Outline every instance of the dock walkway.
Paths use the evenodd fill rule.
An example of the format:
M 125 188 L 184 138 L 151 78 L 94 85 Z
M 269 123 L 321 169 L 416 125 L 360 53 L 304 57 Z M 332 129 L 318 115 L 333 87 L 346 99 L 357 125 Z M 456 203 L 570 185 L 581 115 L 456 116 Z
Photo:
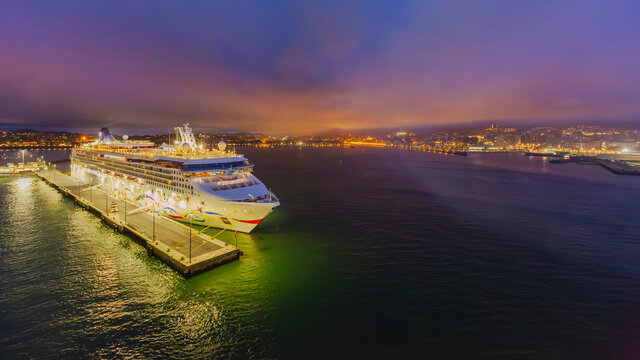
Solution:
M 38 172 L 37 175 L 65 195 L 73 198 L 81 206 L 98 214 L 109 225 L 124 233 L 130 233 L 143 240 L 148 253 L 160 259 L 186 277 L 202 272 L 238 258 L 241 252 L 225 242 L 198 231 L 186 225 L 162 216 L 154 215 L 139 208 L 136 204 L 109 196 L 100 186 L 80 183 L 69 176 L 56 170 L 49 169 Z M 113 200 L 117 204 L 118 212 L 110 212 Z

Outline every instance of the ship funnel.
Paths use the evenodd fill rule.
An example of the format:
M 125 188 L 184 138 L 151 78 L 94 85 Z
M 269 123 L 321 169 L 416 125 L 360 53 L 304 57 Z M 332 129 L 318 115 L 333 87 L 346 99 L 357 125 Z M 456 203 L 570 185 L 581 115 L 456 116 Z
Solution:
M 102 142 L 110 142 L 114 141 L 114 139 L 112 135 L 110 134 L 109 129 L 105 127 L 106 128 L 102 128 L 99 134 L 99 140 Z

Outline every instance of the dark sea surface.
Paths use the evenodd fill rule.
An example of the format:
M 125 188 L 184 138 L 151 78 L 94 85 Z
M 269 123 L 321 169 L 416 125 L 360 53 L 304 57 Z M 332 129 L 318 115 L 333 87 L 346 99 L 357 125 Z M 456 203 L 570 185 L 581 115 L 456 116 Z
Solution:
M 282 205 L 250 235 L 240 234 L 238 246 L 245 252 L 241 259 L 186 280 L 155 258 L 150 258 L 135 241 L 103 225 L 97 216 L 85 211 L 37 178 L 0 178 L 0 358 L 397 358 L 501 358 L 638 359 L 640 350 L 640 177 L 615 175 L 598 166 L 547 163 L 546 159 L 513 154 L 471 155 L 467 157 L 385 149 L 237 149 L 256 164 L 256 175 L 280 197 Z M 66 152 L 46 152 L 48 159 L 65 157 Z M 231 233 L 222 238 L 231 243 Z

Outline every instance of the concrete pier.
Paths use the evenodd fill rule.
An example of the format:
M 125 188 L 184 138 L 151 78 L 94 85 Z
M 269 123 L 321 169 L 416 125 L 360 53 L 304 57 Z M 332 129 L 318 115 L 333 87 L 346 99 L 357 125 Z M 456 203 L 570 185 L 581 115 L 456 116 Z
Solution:
M 145 211 L 141 211 L 136 204 L 111 197 L 99 186 L 79 183 L 67 175 L 56 170 L 47 169 L 36 174 L 66 196 L 73 198 L 78 205 L 99 215 L 107 224 L 124 233 L 129 233 L 141 239 L 149 254 L 163 261 L 186 277 L 194 275 L 225 263 L 239 258 L 241 252 L 225 242 L 193 229 L 186 225 L 162 216 L 154 215 Z M 113 200 L 117 204 L 118 212 L 110 212 Z

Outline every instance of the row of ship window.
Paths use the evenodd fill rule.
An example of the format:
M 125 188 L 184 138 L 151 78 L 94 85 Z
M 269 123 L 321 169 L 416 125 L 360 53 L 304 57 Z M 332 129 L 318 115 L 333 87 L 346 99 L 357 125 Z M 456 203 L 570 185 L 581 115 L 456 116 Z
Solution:
M 220 168 L 219 165 L 222 165 L 221 167 L 229 167 L 247 165 L 249 161 L 239 161 L 241 162 L 236 162 L 221 164 L 208 164 L 189 166 L 189 170 L 209 170 L 213 168 Z M 210 188 L 215 191 L 232 189 L 245 187 L 259 184 L 259 182 L 255 180 L 252 180 L 243 182 L 221 185 L 214 185 Z M 176 191 L 188 191 L 193 192 L 193 186 L 179 183 L 174 186 L 151 180 L 147 180 L 157 186 Z M 167 169 L 155 169 L 152 165 L 143 165 L 143 168 L 148 171 L 145 166 L 149 166 L 151 171 L 166 173 L 170 174 L 174 171 Z M 140 168 L 137 166 L 130 166 L 135 173 Z M 110 161 L 113 165 L 118 166 L 118 162 Z M 178 176 L 172 176 L 171 179 L 176 179 Z M 214 167 L 211 165 L 218 165 Z
M 85 158 L 90 161 L 97 161 L 94 158 L 98 157 L 103 163 L 108 162 L 123 169 L 132 169 L 130 170 L 142 173 L 142 171 L 152 171 L 157 172 L 162 174 L 155 175 L 161 177 L 167 177 L 163 174 L 175 174 L 176 170 L 159 168 L 149 164 L 144 163 L 140 163 L 130 162 L 124 163 L 121 161 L 117 161 L 101 156 L 97 156 L 93 154 L 77 154 L 79 158 Z M 173 179 L 175 177 L 170 177 Z
M 259 182 L 255 180 L 249 180 L 251 181 L 246 181 L 237 183 L 214 185 L 211 186 L 211 189 L 215 191 L 221 190 L 225 190 L 239 188 L 256 185 L 260 184 L 259 183 Z
M 154 186 L 163 188 L 169 190 L 179 192 L 188 192 L 192 194 L 193 194 L 193 187 L 191 186 L 184 186 L 184 189 L 179 188 L 181 187 L 176 186 L 172 186 L 154 181 L 149 180 L 148 183 Z
M 245 160 L 244 161 L 240 161 L 224 163 L 202 164 L 184 164 L 180 167 L 186 171 L 195 171 L 218 170 L 227 170 L 242 166 L 250 166 L 249 161 Z M 171 175 L 174 180 L 179 177 L 175 175 L 179 172 L 173 169 L 169 169 L 161 167 L 144 162 L 135 162 L 129 161 L 126 165 L 126 167 L 136 169 L 141 169 L 145 171 L 152 171 Z M 113 164 L 118 164 L 120 163 L 107 158 L 106 158 L 101 155 L 83 153 L 87 158 L 98 157 L 102 160 L 111 162 Z
M 118 162 L 107 159 L 102 159 L 102 164 L 106 166 L 112 166 L 117 168 L 121 171 L 128 171 L 133 173 L 137 173 L 141 175 L 146 175 L 175 180 L 176 176 L 167 176 L 163 174 L 154 174 L 154 172 L 161 172 L 162 169 L 158 169 L 152 168 L 148 169 L 144 168 L 141 168 L 137 166 L 133 166 L 122 164 Z M 91 162 L 96 162 L 95 159 L 88 158 L 83 160 Z M 82 155 L 78 158 L 82 159 Z M 151 170 L 151 174 L 147 173 Z M 109 165 L 106 164 L 108 161 Z
M 248 166 L 251 164 L 247 160 L 243 161 L 239 161 L 223 163 L 196 164 L 182 164 L 182 170 L 187 171 L 199 171 L 214 170 L 231 169 L 237 167 L 244 166 Z
M 187 184 L 179 183 L 174 186 L 169 185 L 164 183 L 152 180 L 145 180 L 151 183 L 155 186 L 159 186 L 170 190 L 177 191 L 188 191 L 193 192 L 193 187 Z M 128 169 L 124 169 L 116 163 L 110 161 L 112 166 L 121 169 L 116 169 L 116 171 L 121 171 L 128 172 L 130 175 L 137 176 L 133 174 L 130 174 L 138 172 L 136 168 Z M 93 162 L 92 159 L 85 159 L 85 161 Z M 153 176 L 155 175 L 149 174 L 145 174 L 149 176 Z M 141 171 L 138 176 L 143 175 Z M 104 164 L 106 166 L 110 166 L 105 164 Z

